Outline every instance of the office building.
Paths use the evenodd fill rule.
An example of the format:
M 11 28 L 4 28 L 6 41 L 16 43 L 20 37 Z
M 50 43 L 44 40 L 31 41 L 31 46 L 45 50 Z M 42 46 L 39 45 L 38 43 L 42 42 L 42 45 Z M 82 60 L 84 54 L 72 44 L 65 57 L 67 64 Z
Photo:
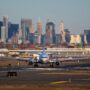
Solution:
M 22 32 L 21 28 L 19 28 L 18 33 L 18 44 L 22 44 Z
M 43 46 L 44 47 L 46 43 L 46 36 L 47 35 L 43 34 L 41 36 L 41 46 Z
M 36 44 L 40 45 L 41 43 L 41 35 L 40 35 L 37 33 L 35 33 L 35 44 Z
M 8 38 L 10 39 L 11 38 L 18 33 L 19 28 L 19 24 L 15 24 L 9 23 L 8 32 Z
M 22 41 L 25 42 L 27 40 L 29 40 L 29 34 L 33 32 L 33 31 L 32 27 L 33 29 L 32 24 L 32 20 L 30 19 L 23 19 L 21 20 L 21 24 L 22 36 Z
M 84 30 L 84 43 L 88 44 L 89 46 L 90 44 L 90 30 Z
M 42 21 L 40 19 L 37 23 L 37 44 L 41 45 L 39 44 L 41 44 L 41 40 L 42 30 Z
M 6 38 L 6 43 L 8 39 L 8 17 L 7 16 L 3 16 L 3 25 L 5 28 L 5 32 L 6 36 L 5 34 Z
M 6 29 L 3 25 L 1 28 L 1 43 L 2 41 L 5 45 L 6 43 Z
M 46 45 L 55 44 L 56 44 L 56 37 L 55 28 L 55 24 L 52 22 L 47 22 L 46 25 Z
M 56 45 L 60 45 L 60 34 L 56 34 Z
M 68 46 L 69 45 L 71 38 L 70 31 L 68 29 L 64 29 L 65 33 L 65 42 Z
M 34 33 L 29 33 L 29 41 L 32 46 L 34 43 L 35 37 Z
M 64 22 L 62 20 L 60 23 L 59 29 L 60 27 L 60 34 L 62 38 L 61 41 L 62 44 L 66 42 L 65 39 L 65 35 L 64 26 Z
M 34 38 L 35 40 L 34 33 L 35 33 L 34 24 L 32 24 L 30 29 L 29 36 L 28 38 L 30 39 L 26 39 L 30 42 L 31 45 L 34 44 Z
M 81 35 L 71 35 L 70 45 L 71 44 L 72 44 L 76 45 L 81 43 Z
M 3 26 L 3 22 L 1 20 L 0 23 L 0 39 L 1 37 L 1 27 Z
M 37 25 L 37 30 L 39 35 L 43 34 L 42 33 L 42 21 L 40 20 L 38 20 Z

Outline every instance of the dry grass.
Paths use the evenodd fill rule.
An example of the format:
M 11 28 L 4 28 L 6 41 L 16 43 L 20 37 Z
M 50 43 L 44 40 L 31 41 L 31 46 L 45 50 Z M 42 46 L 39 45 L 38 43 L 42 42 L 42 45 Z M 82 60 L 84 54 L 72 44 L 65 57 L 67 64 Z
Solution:
M 73 85 L 69 85 L 55 86 L 41 85 L 1 85 L 0 88 L 0 90 L 90 90 L 90 86 L 83 86 L 75 85 L 77 86 Z
M 18 66 L 18 60 L 1 60 L 0 63 L 1 68 L 2 66 L 6 67 L 4 66 L 8 66 L 8 64 L 11 64 L 13 66 Z M 27 65 L 28 63 L 24 61 L 21 61 L 19 62 L 21 66 L 23 65 Z

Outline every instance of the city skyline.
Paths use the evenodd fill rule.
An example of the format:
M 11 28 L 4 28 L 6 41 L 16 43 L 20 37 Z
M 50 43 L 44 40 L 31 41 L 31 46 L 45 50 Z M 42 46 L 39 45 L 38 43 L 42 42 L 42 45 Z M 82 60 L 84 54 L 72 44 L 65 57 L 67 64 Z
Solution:
M 64 22 L 65 28 L 68 28 L 71 33 L 76 33 L 74 34 L 83 33 L 84 28 L 85 29 L 90 29 L 90 17 L 89 19 L 90 13 L 89 11 L 90 5 L 89 6 L 90 0 L 77 0 L 79 1 L 71 0 L 53 0 L 55 1 L 47 0 L 44 1 L 40 0 L 11 0 L 0 0 L 0 20 L 4 19 L 3 18 L 3 16 L 7 16 L 9 17 L 9 21 L 16 23 L 19 23 L 20 24 L 21 19 L 24 18 L 28 18 L 32 19 L 33 22 L 32 22 L 35 26 L 35 28 L 39 18 L 42 20 L 43 26 L 43 30 L 45 30 L 45 27 L 47 20 L 48 19 L 53 22 L 55 23 L 55 29 L 58 30 L 59 30 L 59 25 L 62 19 Z
M 20 44 L 35 45 L 35 44 L 46 46 L 55 45 L 59 46 L 57 45 L 67 45 L 67 46 L 72 44 L 81 46 L 84 45 L 82 46 L 86 45 L 90 45 L 90 30 L 84 30 L 83 34 L 79 34 L 75 35 L 76 34 L 71 34 L 69 30 L 68 29 L 64 29 L 64 23 L 62 20 L 59 27 L 60 27 L 60 33 L 56 34 L 55 29 L 55 25 L 54 23 L 49 21 L 46 23 L 46 27 L 45 27 L 46 29 L 45 34 L 42 34 L 42 22 L 40 19 L 37 23 L 37 30 L 35 31 L 33 23 L 32 25 L 32 20 L 30 19 L 21 19 L 21 29 L 19 29 L 19 24 L 14 24 L 8 21 L 8 17 L 7 16 L 3 16 L 3 21 L 4 22 L 0 21 L 0 33 L 1 37 L 0 39 L 0 43 L 8 44 L 12 44 L 16 46 L 19 44 L 22 45 Z M 1 46 L 3 47 L 2 44 Z

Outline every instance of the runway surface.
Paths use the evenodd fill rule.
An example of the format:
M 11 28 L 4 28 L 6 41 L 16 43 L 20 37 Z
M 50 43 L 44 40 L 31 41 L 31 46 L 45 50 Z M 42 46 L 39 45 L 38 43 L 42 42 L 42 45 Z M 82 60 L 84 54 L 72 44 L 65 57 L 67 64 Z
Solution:
M 47 69 L 41 68 L 24 68 L 26 69 L 18 70 L 17 71 L 17 76 L 9 77 L 6 76 L 7 72 L 5 71 L 1 71 L 0 74 L 0 84 L 8 84 L 6 83 L 11 84 L 37 84 L 41 85 L 43 84 L 50 85 L 54 85 L 69 84 L 77 84 L 86 85 L 90 85 L 90 70 L 79 70 L 81 69 L 77 70 L 72 70 L 64 69 L 46 68 Z
M 3 66 L 0 67 L 0 86 L 7 85 L 17 85 L 18 88 L 21 85 L 30 85 L 28 86 L 36 85 L 42 87 L 60 87 L 65 86 L 63 87 L 67 86 L 68 88 L 68 86 L 72 87 L 72 86 L 76 87 L 79 86 L 83 88 L 85 85 L 85 89 L 81 89 L 84 90 L 90 90 L 90 59 L 87 63 L 85 62 L 80 61 L 79 63 L 77 62 L 63 62 L 62 65 L 58 66 L 54 66 L 54 68 L 50 68 L 50 66 L 48 65 L 39 65 L 39 67 L 37 68 L 33 68 L 33 66 L 27 66 L 27 62 L 24 62 L 24 66 L 23 67 L 23 62 L 21 62 L 19 67 L 17 66 L 15 65 L 17 65 L 17 61 L 11 60 L 9 61 L 8 62 L 7 60 L 6 65 L 3 61 L 2 64 L 5 64 L 5 66 Z M 17 72 L 17 76 L 7 77 L 7 72 L 9 71 L 13 71 Z M 12 65 L 12 67 L 10 68 L 6 67 L 7 64 L 8 66 L 8 63 L 11 63 Z M 76 88 L 75 90 L 77 90 Z M 87 88 L 89 89 L 86 89 Z

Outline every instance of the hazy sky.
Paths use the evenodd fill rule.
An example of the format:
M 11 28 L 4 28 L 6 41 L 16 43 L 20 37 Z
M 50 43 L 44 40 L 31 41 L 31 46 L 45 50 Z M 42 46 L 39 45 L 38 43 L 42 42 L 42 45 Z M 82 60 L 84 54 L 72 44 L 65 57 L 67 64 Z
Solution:
M 41 18 L 41 19 L 43 23 L 43 30 L 45 30 L 45 25 L 48 18 L 55 23 L 56 27 L 56 30 L 58 30 L 59 24 L 61 20 L 63 20 L 65 25 L 65 28 L 68 28 L 71 32 L 72 33 L 77 33 L 75 34 L 82 33 L 83 33 L 83 30 L 86 29 L 90 29 L 90 0 L 0 0 L 0 20 L 2 20 L 2 17 L 5 15 L 9 17 L 9 21 L 14 22 L 12 23 L 17 23 L 21 24 L 20 23 L 21 18 L 31 18 L 33 20 L 33 24 L 34 24 L 36 28 L 36 24 L 39 18 Z

